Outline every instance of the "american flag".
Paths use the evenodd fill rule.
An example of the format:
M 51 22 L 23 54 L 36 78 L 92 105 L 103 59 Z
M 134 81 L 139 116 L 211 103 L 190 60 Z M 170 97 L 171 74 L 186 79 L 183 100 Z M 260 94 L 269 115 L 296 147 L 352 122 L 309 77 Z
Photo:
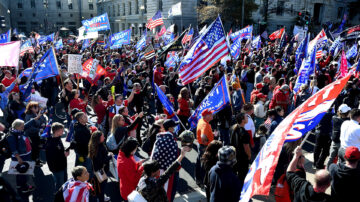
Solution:
M 151 44 L 145 49 L 144 54 L 144 58 L 145 56 L 146 60 L 149 60 L 153 58 L 154 56 L 155 58 L 155 51 L 152 45 Z
M 285 28 L 281 28 L 281 29 L 274 32 L 269 36 L 270 40 L 280 39 L 281 38 L 283 33 L 285 30 Z
M 174 135 L 169 132 L 165 132 L 157 134 L 155 143 L 154 144 L 154 149 L 151 158 L 158 161 L 160 165 L 160 169 L 166 170 L 176 159 L 178 156 L 178 148 L 176 140 L 174 136 Z
M 158 34 L 159 37 L 163 35 L 166 31 L 166 29 L 165 25 L 163 26 L 162 27 L 159 33 Z
M 87 202 L 89 201 L 89 190 L 92 189 L 93 191 L 92 185 L 86 182 L 76 181 L 74 179 L 69 179 L 63 186 L 62 184 L 63 191 L 64 202 L 76 201 Z
M 229 54 L 229 49 L 224 32 L 222 24 L 220 17 L 218 17 L 197 41 L 191 48 L 184 58 L 180 66 L 179 74 L 183 84 L 185 85 L 194 81 L 203 74 L 210 68 L 217 63 L 224 57 Z
M 322 57 L 323 55 L 324 57 L 324 54 L 322 50 L 322 48 L 319 49 L 321 50 L 317 50 L 316 55 L 316 59 L 318 59 Z
M 189 40 L 190 42 L 193 36 L 194 32 L 193 28 L 191 28 L 188 32 L 183 38 L 182 40 L 182 44 L 185 44 L 189 42 Z
M 30 53 L 34 53 L 34 49 L 30 41 L 28 40 L 27 40 L 21 45 L 20 52 L 20 56 L 22 56 L 28 51 Z
M 160 25 L 164 24 L 162 16 L 160 11 L 157 11 L 157 12 L 153 17 L 149 19 L 146 25 L 147 28 L 151 30 L 152 29 Z

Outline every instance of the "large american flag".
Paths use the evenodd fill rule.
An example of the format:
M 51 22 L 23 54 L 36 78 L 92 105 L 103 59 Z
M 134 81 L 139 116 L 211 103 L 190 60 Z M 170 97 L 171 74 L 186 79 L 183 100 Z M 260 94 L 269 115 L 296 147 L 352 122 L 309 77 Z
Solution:
M 153 58 L 154 56 L 155 58 L 155 51 L 152 45 L 151 44 L 145 49 L 144 54 L 144 58 L 145 56 L 146 60 L 149 60 Z
M 27 40 L 21 45 L 20 52 L 20 56 L 22 56 L 28 51 L 30 53 L 34 53 L 34 49 L 30 41 L 28 40 Z
M 146 26 L 148 29 L 152 29 L 160 25 L 164 24 L 162 16 L 160 11 L 157 11 L 157 12 L 153 17 L 149 19 L 146 25 Z
M 189 42 L 189 40 L 190 42 L 193 36 L 194 32 L 193 28 L 191 28 L 188 32 L 183 38 L 182 40 L 182 44 L 185 44 Z
M 229 48 L 226 41 L 226 35 L 225 35 L 220 17 L 218 17 L 205 32 L 201 36 L 191 48 L 184 58 L 180 66 L 179 74 L 183 84 L 185 85 L 191 83 L 203 74 L 210 68 L 218 62 L 224 57 L 229 54 Z

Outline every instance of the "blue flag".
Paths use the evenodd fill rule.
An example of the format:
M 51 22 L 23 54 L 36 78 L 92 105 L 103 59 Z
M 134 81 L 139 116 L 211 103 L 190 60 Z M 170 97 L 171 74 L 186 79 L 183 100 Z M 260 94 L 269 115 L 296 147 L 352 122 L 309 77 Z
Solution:
M 201 103 L 188 120 L 190 124 L 192 129 L 196 128 L 198 120 L 201 118 L 201 114 L 204 110 L 209 109 L 215 112 L 212 114 L 214 114 L 218 112 L 224 108 L 230 103 L 230 99 L 225 76 L 223 76 Z
M 10 29 L 5 33 L 0 35 L 0 43 L 6 43 L 11 41 L 11 30 Z
M 335 49 L 340 46 L 341 48 L 342 44 L 340 40 L 341 40 L 341 37 L 337 37 L 330 47 L 329 50 L 332 55 L 334 55 Z
M 58 50 L 62 48 L 63 48 L 63 42 L 61 38 L 60 40 L 58 40 L 55 44 L 55 49 Z
M 135 47 L 136 47 L 136 51 L 139 52 L 144 48 L 146 47 L 146 37 L 148 36 L 144 35 L 137 43 Z
M 357 44 L 355 43 L 346 53 L 346 57 L 348 60 L 356 56 L 357 54 Z
M 175 116 L 175 113 L 173 107 L 171 103 L 167 98 L 165 94 L 163 92 L 159 87 L 159 86 L 156 85 L 158 84 L 154 84 L 155 86 L 158 97 L 158 98 L 170 116 L 174 121 L 178 121 L 177 116 Z
M 306 36 L 299 45 L 295 53 L 295 67 L 296 71 L 298 71 L 302 63 L 302 60 L 307 57 L 307 52 L 309 40 L 309 37 L 307 33 Z
M 110 43 L 111 43 L 110 49 L 122 48 L 122 45 L 126 45 L 130 44 L 131 34 L 131 29 L 130 29 L 111 35 Z
M 167 54 L 167 58 L 164 64 L 167 68 L 173 67 L 174 68 L 176 67 L 176 63 L 180 61 L 178 54 L 177 55 L 176 51 L 171 51 Z
M 38 40 L 38 41 L 40 45 L 47 42 L 52 42 L 54 40 L 55 34 L 56 33 L 52 33 L 52 34 L 45 36 L 40 37 Z
M 313 73 L 314 73 L 315 68 L 316 54 L 316 48 L 315 46 L 313 50 L 311 53 L 303 62 L 301 66 L 298 75 L 298 79 L 297 77 L 296 83 L 294 87 L 294 94 L 296 94 L 299 90 L 302 84 L 307 84 L 309 79 L 309 76 Z
M 252 48 L 257 49 L 257 50 L 261 48 L 261 39 L 260 35 L 258 36 L 253 38 L 252 42 L 251 46 L 252 44 Z
M 87 20 L 83 20 L 82 23 L 82 24 L 84 27 L 86 32 L 93 32 L 105 30 L 109 30 L 110 29 L 110 25 L 107 13 L 100 15 Z
M 248 26 L 236 32 L 231 34 L 230 36 L 232 41 L 234 41 L 234 42 L 239 38 L 243 39 L 247 39 L 251 38 L 253 29 L 253 28 L 252 24 L 251 26 Z
M 241 47 L 241 43 L 242 39 L 243 38 L 239 37 L 237 38 L 236 38 L 235 42 L 231 45 L 230 50 L 231 55 L 235 58 L 233 59 L 238 59 L 239 55 L 240 57 Z
M 82 50 L 83 50 L 89 47 L 90 45 L 90 40 L 89 39 L 85 39 L 83 42 L 82 46 Z

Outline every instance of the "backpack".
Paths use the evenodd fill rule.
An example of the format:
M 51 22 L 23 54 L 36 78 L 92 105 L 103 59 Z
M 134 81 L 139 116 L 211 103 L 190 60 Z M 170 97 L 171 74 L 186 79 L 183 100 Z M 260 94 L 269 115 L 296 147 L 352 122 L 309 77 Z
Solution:
M 117 150 L 122 143 L 123 143 L 125 136 L 119 141 L 119 143 L 116 142 L 116 139 L 114 134 L 112 133 L 107 137 L 106 142 L 106 144 L 107 148 L 111 151 Z
M 291 194 L 290 187 L 286 179 L 286 174 L 283 174 L 279 179 L 277 182 L 275 192 L 275 196 L 276 202 L 291 202 Z
M 0 136 L 2 136 L 1 140 L 0 141 L 0 152 L 1 156 L 2 156 L 6 159 L 10 158 L 12 154 L 9 144 L 7 140 L 7 138 L 9 135 L 10 134 L 3 135 L 5 134 L 1 135 Z

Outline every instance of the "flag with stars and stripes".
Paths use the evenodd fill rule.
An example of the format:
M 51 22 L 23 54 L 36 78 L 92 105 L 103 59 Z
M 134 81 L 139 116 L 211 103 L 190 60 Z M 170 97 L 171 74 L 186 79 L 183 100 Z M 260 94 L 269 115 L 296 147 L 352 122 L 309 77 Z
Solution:
M 152 29 L 160 25 L 164 24 L 162 16 L 160 11 L 157 11 L 155 15 L 151 18 L 148 21 L 146 25 L 147 28 L 151 30 Z
M 191 28 L 188 32 L 183 38 L 182 40 L 182 44 L 185 44 L 189 42 L 189 40 L 190 42 L 193 36 L 194 32 L 193 28 Z
M 176 159 L 178 156 L 178 148 L 177 144 L 176 139 L 172 133 L 168 132 L 165 132 L 157 134 L 155 143 L 154 144 L 154 148 L 150 159 L 157 160 L 160 165 L 160 169 L 166 170 Z
M 180 66 L 179 74 L 183 84 L 184 85 L 191 83 L 202 75 L 210 68 L 221 60 L 221 59 L 229 54 L 229 48 L 227 43 L 226 38 L 220 17 L 218 17 L 205 31 L 201 36 L 191 48 L 184 58 Z
M 23 56 L 26 52 L 33 53 L 34 53 L 34 49 L 30 41 L 28 40 L 27 40 L 21 45 L 20 50 L 20 56 Z
M 164 64 L 165 66 L 169 68 L 171 67 L 175 68 L 176 67 L 176 63 L 180 61 L 178 60 L 180 60 L 178 55 L 176 51 L 171 51 L 169 52 L 168 52 L 165 63 Z
M 155 51 L 152 45 L 151 44 L 145 49 L 144 54 L 144 58 L 145 56 L 146 60 L 149 60 L 153 58 L 154 56 L 155 58 Z

